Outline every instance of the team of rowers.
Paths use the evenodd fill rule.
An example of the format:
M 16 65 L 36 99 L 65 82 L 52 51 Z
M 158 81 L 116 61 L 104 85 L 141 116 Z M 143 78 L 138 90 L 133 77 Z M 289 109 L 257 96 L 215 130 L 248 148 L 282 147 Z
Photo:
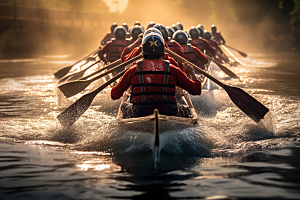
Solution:
M 125 22 L 121 27 L 114 23 L 111 27 L 111 33 L 108 33 L 101 42 L 102 47 L 98 54 L 99 58 L 106 64 L 120 59 L 124 62 L 142 53 L 144 57 L 129 67 L 119 82 L 111 89 L 111 99 L 119 99 L 130 87 L 130 102 L 124 103 L 121 107 L 124 118 L 133 117 L 138 117 L 153 114 L 154 110 L 158 109 L 160 114 L 183 117 L 190 117 L 191 115 L 189 108 L 176 102 L 176 94 L 180 87 L 193 95 L 200 95 L 203 87 L 194 72 L 194 70 L 189 64 L 180 62 L 165 52 L 164 48 L 166 47 L 180 56 L 193 63 L 204 70 L 206 70 L 206 65 L 208 62 L 208 57 L 212 57 L 219 62 L 229 63 L 230 61 L 218 46 L 226 43 L 221 34 L 217 32 L 216 26 L 212 25 L 211 32 L 205 30 L 200 24 L 196 27 L 191 27 L 188 31 L 184 31 L 182 24 L 178 23 L 167 27 L 162 24 L 151 22 L 147 25 L 146 30 L 138 21 L 130 29 Z

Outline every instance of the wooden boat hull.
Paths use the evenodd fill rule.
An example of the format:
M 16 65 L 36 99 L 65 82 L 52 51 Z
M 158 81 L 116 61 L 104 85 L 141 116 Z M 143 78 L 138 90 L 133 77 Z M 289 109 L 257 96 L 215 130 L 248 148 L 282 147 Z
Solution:
M 188 93 L 184 93 L 183 97 L 182 97 L 191 110 L 192 118 L 179 117 L 175 116 L 170 116 L 158 114 L 157 118 L 159 122 L 159 133 L 181 129 L 187 128 L 197 124 L 197 115 L 189 97 Z M 119 113 L 117 119 L 119 120 L 118 122 L 120 126 L 124 129 L 145 132 L 153 134 L 154 132 L 155 114 L 150 115 L 148 116 L 133 118 L 128 118 L 124 119 L 122 118 L 123 114 L 121 110 L 122 109 L 119 109 Z M 130 98 L 128 95 L 124 95 L 123 100 L 121 105 Z

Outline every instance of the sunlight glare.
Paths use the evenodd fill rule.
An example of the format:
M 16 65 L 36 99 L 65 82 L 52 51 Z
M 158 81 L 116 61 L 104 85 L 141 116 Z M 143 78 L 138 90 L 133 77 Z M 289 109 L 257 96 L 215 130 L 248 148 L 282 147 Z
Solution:
M 104 0 L 105 4 L 106 3 L 109 8 L 109 12 L 123 12 L 127 6 L 128 2 L 128 0 Z

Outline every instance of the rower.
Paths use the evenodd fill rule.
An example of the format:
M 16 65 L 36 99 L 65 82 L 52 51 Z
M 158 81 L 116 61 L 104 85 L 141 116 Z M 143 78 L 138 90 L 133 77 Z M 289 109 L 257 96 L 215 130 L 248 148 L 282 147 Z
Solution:
M 205 30 L 204 33 L 204 39 L 206 39 L 212 47 L 213 46 L 216 50 L 216 55 L 215 57 L 218 62 L 222 63 L 224 60 L 225 64 L 226 62 L 229 63 L 230 61 L 219 46 L 216 40 L 212 39 L 212 36 L 210 32 Z
M 191 39 L 187 42 L 193 45 L 198 48 L 198 49 L 204 53 L 205 50 L 207 54 L 212 57 L 215 56 L 216 52 L 214 47 L 211 46 L 207 40 L 200 37 L 200 33 L 198 29 L 193 26 L 192 26 L 189 31 L 190 36 L 191 34 Z
M 120 106 L 123 113 L 123 118 L 139 117 L 153 114 L 154 110 L 158 109 L 160 114 L 173 116 L 188 117 L 192 116 L 190 110 L 187 106 L 178 104 L 175 97 L 175 86 L 178 86 L 186 90 L 191 94 L 196 95 L 200 95 L 202 90 L 201 83 L 196 77 L 193 68 L 189 65 L 185 65 L 185 72 L 192 77 L 190 79 L 179 69 L 165 60 L 163 60 L 164 52 L 164 41 L 160 34 L 154 33 L 149 33 L 143 37 L 142 45 L 143 55 L 143 59 L 139 61 L 125 73 L 118 84 L 112 88 L 111 93 L 112 100 L 119 99 L 130 86 L 132 91 L 131 93 L 130 102 L 126 102 Z
M 114 33 L 115 38 L 114 38 L 110 41 L 106 43 L 106 45 L 99 51 L 98 55 L 101 60 L 104 61 L 105 64 L 111 63 L 119 59 L 124 48 L 130 44 L 130 40 L 126 39 L 126 31 L 124 27 L 123 26 L 119 26 L 115 28 Z M 120 70 L 113 73 L 113 75 L 119 72 L 123 70 L 121 68 Z M 103 56 L 106 55 L 106 57 Z
M 218 44 L 222 44 L 225 45 L 225 41 L 221 34 L 221 32 L 217 32 L 217 27 L 214 25 L 212 25 L 211 29 L 212 33 L 211 33 L 212 35 L 218 43 Z
M 208 63 L 208 60 L 206 56 L 196 47 L 190 44 L 188 44 L 188 37 L 184 31 L 179 30 L 174 33 L 173 39 L 178 42 L 181 46 L 181 47 L 186 59 L 203 69 L 205 69 L 204 65 Z
M 113 23 L 110 28 L 111 32 L 106 34 L 106 35 L 101 41 L 101 45 L 103 46 L 114 37 L 114 30 L 118 25 L 115 23 Z

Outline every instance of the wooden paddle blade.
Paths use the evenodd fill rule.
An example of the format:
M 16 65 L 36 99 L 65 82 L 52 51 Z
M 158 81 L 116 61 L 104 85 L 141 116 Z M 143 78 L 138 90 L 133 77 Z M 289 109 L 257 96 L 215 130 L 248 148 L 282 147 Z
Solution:
M 227 74 L 229 76 L 233 78 L 239 78 L 236 74 L 231 71 L 231 70 L 219 63 L 215 62 L 223 72 Z
M 89 84 L 90 86 L 91 81 L 87 80 L 78 80 L 80 81 L 75 81 L 66 83 L 59 86 L 58 87 L 63 94 L 68 98 L 73 96 L 79 93 L 85 89 Z
M 241 56 L 246 57 L 247 57 L 247 54 L 232 47 L 227 45 L 225 45 L 225 46 L 234 50 L 238 52 Z
M 239 51 L 238 52 L 239 54 L 244 57 L 247 57 L 247 54 L 243 52 Z
M 61 69 L 55 73 L 54 74 L 55 78 L 60 79 L 66 75 L 70 71 L 73 66 L 68 66 L 70 67 L 66 67 L 62 69 Z
M 70 126 L 87 110 L 91 104 L 94 98 L 98 93 L 94 92 L 90 93 L 89 93 L 83 96 L 73 104 L 60 114 L 57 117 L 62 126 Z
M 235 104 L 238 107 L 248 116 L 253 120 L 258 123 L 261 119 L 263 119 L 266 114 L 267 112 L 268 114 L 269 109 L 262 104 L 251 96 L 241 89 L 239 88 L 233 87 L 226 85 L 224 85 L 223 88 L 228 94 L 231 99 Z
M 80 79 L 84 74 L 87 70 L 87 69 L 84 70 L 79 72 L 73 75 L 66 80 L 68 81 L 72 81 Z

